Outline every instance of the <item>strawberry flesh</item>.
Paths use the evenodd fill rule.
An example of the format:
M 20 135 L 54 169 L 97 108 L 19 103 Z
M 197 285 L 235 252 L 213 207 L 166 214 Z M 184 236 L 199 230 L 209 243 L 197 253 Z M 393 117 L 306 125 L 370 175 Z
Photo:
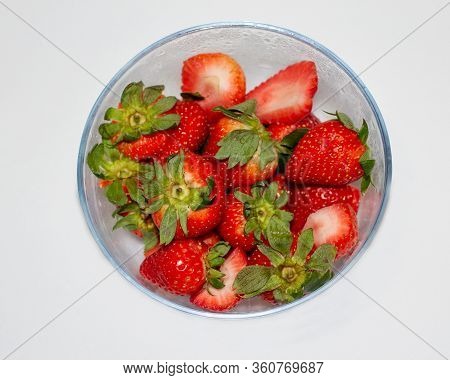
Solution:
M 357 214 L 358 211 L 361 194 L 358 188 L 349 185 L 337 188 L 327 187 L 314 187 L 300 188 L 292 187 L 290 191 L 290 199 L 288 205 L 288 210 L 293 213 L 293 220 L 291 224 L 291 229 L 294 234 L 301 232 L 309 215 L 318 210 L 336 203 L 346 203 L 350 205 Z
M 246 99 L 255 99 L 257 102 L 257 109 L 256 113 L 263 124 L 277 123 L 294 123 L 309 114 L 312 108 L 312 99 L 317 90 L 317 85 L 318 81 L 316 69 L 314 62 L 308 61 L 302 61 L 289 66 L 276 74 L 264 82 L 247 94 Z
M 234 291 L 233 286 L 234 281 L 237 275 L 247 264 L 247 259 L 246 255 L 242 249 L 236 248 L 226 257 L 225 262 L 221 265 L 220 270 L 224 275 L 222 279 L 225 286 L 221 289 L 217 289 L 212 287 L 204 288 L 197 293 L 191 296 L 191 302 L 201 308 L 213 311 L 222 311 L 231 309 L 239 302 L 240 298 Z
M 356 246 L 358 239 L 358 230 L 356 214 L 354 210 L 349 204 L 341 203 L 337 203 L 319 210 L 309 215 L 303 230 L 313 228 L 315 247 L 319 246 L 323 244 L 331 244 L 335 246 L 337 250 L 336 259 L 351 254 L 352 249 Z
M 188 59 L 183 63 L 182 74 L 182 91 L 192 93 L 199 92 L 205 99 L 198 102 L 207 113 L 210 120 L 216 120 L 220 117 L 220 113 L 211 111 L 215 106 L 222 106 L 227 108 L 243 101 L 245 96 L 246 88 L 246 84 L 244 72 L 238 63 L 231 57 L 222 53 L 207 53 L 203 54 L 199 54 Z

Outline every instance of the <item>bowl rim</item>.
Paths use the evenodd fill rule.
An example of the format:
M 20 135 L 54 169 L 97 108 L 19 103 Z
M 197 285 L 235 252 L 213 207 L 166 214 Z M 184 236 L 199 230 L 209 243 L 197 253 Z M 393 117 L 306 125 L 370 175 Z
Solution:
M 77 162 L 77 182 L 79 199 L 84 216 L 91 233 L 104 255 L 112 264 L 113 268 L 137 288 L 153 299 L 173 308 L 189 314 L 212 318 L 227 319 L 244 319 L 264 316 L 274 314 L 291 309 L 314 298 L 335 284 L 351 269 L 364 253 L 374 237 L 385 212 L 389 197 L 392 174 L 392 157 L 389 138 L 383 117 L 373 97 L 365 85 L 355 72 L 341 59 L 334 53 L 326 47 L 310 38 L 289 29 L 262 23 L 250 22 L 214 22 L 184 29 L 169 35 L 151 44 L 142 50 L 126 63 L 112 78 L 104 88 L 96 100 L 89 114 L 82 133 Z M 102 101 L 119 79 L 137 62 L 150 52 L 174 40 L 187 35 L 212 29 L 231 28 L 239 28 L 260 29 L 296 39 L 311 46 L 329 58 L 343 70 L 357 86 L 368 103 L 374 114 L 380 131 L 385 160 L 385 174 L 383 198 L 374 222 L 365 241 L 342 270 L 323 286 L 315 291 L 293 302 L 275 307 L 262 311 L 246 313 L 219 313 L 206 311 L 185 306 L 169 300 L 162 296 L 151 291 L 140 283 L 121 266 L 125 263 L 118 262 L 109 252 L 103 240 L 94 223 L 87 204 L 87 199 L 84 184 L 84 169 L 85 155 L 88 138 L 95 117 Z

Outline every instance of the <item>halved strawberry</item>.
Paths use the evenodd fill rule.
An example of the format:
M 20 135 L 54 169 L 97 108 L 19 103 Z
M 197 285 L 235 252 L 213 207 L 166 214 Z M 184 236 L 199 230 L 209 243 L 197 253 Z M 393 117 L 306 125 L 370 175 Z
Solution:
M 293 219 L 291 225 L 291 229 L 294 234 L 299 233 L 303 228 L 309 215 L 318 210 L 336 203 L 346 203 L 350 205 L 357 214 L 361 195 L 360 191 L 355 187 L 347 185 L 339 188 L 333 187 L 309 187 L 303 188 L 291 187 L 290 193 L 290 197 L 288 205 L 288 210 L 293 213 Z
M 223 281 L 224 287 L 219 289 L 208 285 L 197 293 L 192 295 L 190 299 L 192 303 L 201 308 L 213 311 L 222 311 L 231 309 L 233 307 L 239 302 L 240 298 L 235 292 L 233 284 L 237 275 L 247 264 L 247 257 L 243 250 L 239 248 L 235 248 L 225 259 L 224 263 L 220 267 L 220 272 L 225 275 L 220 279 Z
M 222 53 L 206 53 L 196 55 L 188 59 L 183 63 L 182 74 L 182 92 L 199 93 L 204 99 L 198 102 L 208 114 L 211 120 L 217 120 L 220 116 L 211 110 L 217 106 L 222 106 L 227 108 L 243 101 L 245 96 L 246 88 L 246 84 L 244 72 L 238 63 L 231 57 Z
M 246 95 L 246 99 L 255 99 L 257 102 L 257 107 L 256 114 L 264 124 L 268 124 L 277 122 L 282 123 L 294 123 L 309 114 L 312 108 L 312 100 L 317 88 L 318 79 L 316 69 L 314 62 L 308 61 L 302 61 L 287 67 L 270 78 L 251 91 Z
M 336 259 L 352 253 L 351 252 L 356 245 L 358 240 L 358 228 L 356 215 L 354 209 L 349 204 L 341 203 L 337 203 L 319 210 L 309 215 L 303 230 L 312 228 L 314 235 L 314 242 L 317 247 L 323 244 L 331 244 L 335 246 L 337 250 Z

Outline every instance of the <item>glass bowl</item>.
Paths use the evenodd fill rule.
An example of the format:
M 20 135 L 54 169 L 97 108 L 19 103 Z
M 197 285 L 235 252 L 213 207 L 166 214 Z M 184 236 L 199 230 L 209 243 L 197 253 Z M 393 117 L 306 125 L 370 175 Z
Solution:
M 316 296 L 339 280 L 365 251 L 379 224 L 386 205 L 391 175 L 391 154 L 387 132 L 379 110 L 368 90 L 358 77 L 344 62 L 328 49 L 314 41 L 295 32 L 273 26 L 251 23 L 217 23 L 190 28 L 168 36 L 147 47 L 127 63 L 111 80 L 99 96 L 90 113 L 83 132 L 78 159 L 78 189 L 82 208 L 89 227 L 96 241 L 105 255 L 123 276 L 139 289 L 154 299 L 182 311 L 203 316 L 227 318 L 242 318 L 266 315 L 294 307 Z M 319 87 L 314 99 L 314 112 L 320 119 L 329 119 L 321 110 L 332 111 L 338 110 L 346 113 L 360 126 L 363 117 L 368 123 L 370 132 L 368 143 L 376 160 L 373 176 L 373 185 L 362 199 L 358 216 L 360 231 L 360 240 L 352 256 L 336 263 L 337 271 L 334 278 L 316 291 L 292 303 L 276 306 L 270 304 L 258 297 L 241 302 L 234 310 L 222 313 L 214 313 L 199 309 L 190 303 L 188 298 L 170 294 L 142 280 L 139 275 L 139 266 L 143 258 L 143 243 L 127 231 L 121 230 L 111 231 L 114 221 L 111 216 L 113 208 L 97 185 L 97 179 L 90 171 L 86 164 L 86 155 L 100 138 L 97 129 L 107 108 L 118 103 L 119 95 L 129 82 L 142 80 L 146 85 L 165 84 L 167 95 L 178 95 L 180 91 L 180 74 L 183 61 L 189 57 L 203 52 L 224 52 L 234 57 L 242 66 L 247 78 L 247 88 L 250 89 L 286 66 L 301 60 L 311 60 L 316 63 L 319 79 Z

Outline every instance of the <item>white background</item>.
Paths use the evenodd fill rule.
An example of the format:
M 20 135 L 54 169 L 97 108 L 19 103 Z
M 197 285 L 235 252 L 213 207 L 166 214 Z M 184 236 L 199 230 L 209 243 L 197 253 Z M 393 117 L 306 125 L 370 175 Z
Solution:
M 76 159 L 83 126 L 92 105 L 102 89 L 101 84 L 0 4 L 0 94 L 1 162 L 0 315 L 0 356 L 4 357 L 65 309 L 111 271 L 111 265 L 103 256 L 89 233 L 79 205 L 76 184 Z M 394 173 L 390 201 L 381 227 L 365 255 L 348 274 L 348 278 L 444 355 L 450 356 L 450 305 L 449 296 L 450 238 L 449 157 L 450 51 L 450 5 L 395 47 L 364 73 L 361 77 L 374 96 L 385 118 L 392 145 Z M 287 312 L 264 318 L 245 321 L 214 320 L 185 315 L 147 298 L 116 272 L 12 354 L 10 358 L 244 359 L 353 358 L 442 358 L 439 354 L 361 292 L 344 280 L 317 298 Z M 34 1 L 2 0 L 8 6 L 105 84 L 127 60 L 149 44 L 168 34 L 189 26 L 216 21 L 257 21 L 290 28 L 317 40 L 335 52 L 359 74 L 444 5 L 445 1 L 347 1 L 343 2 L 285 1 L 98 1 Z

